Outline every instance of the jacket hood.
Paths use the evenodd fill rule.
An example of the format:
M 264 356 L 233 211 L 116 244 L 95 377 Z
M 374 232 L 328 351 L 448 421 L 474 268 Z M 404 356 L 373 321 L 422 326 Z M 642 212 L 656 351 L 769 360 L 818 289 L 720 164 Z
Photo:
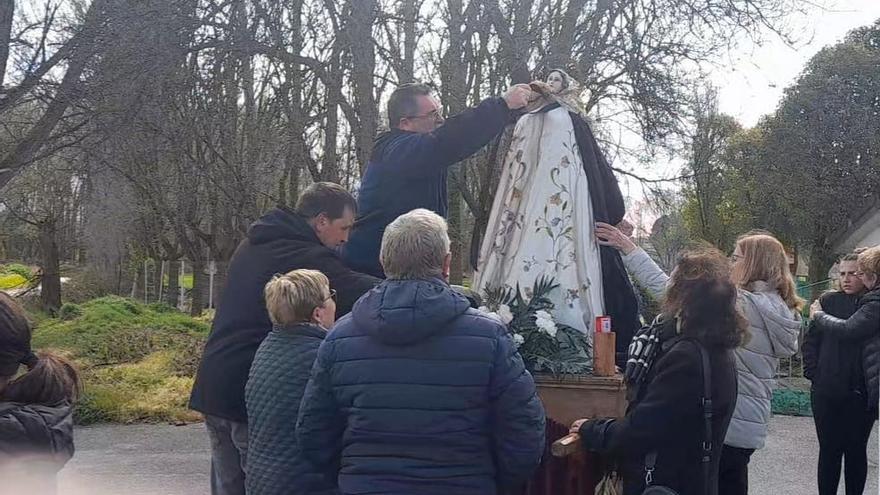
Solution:
M 356 325 L 381 342 L 392 345 L 409 345 L 428 338 L 446 328 L 450 322 L 467 311 L 470 305 L 466 298 L 452 290 L 448 284 L 438 278 L 428 280 L 389 280 L 382 283 L 362 297 L 355 305 L 352 311 L 352 317 Z
M 390 129 L 392 130 L 387 130 L 377 135 L 374 141 L 373 149 L 371 155 L 371 160 L 373 160 L 384 155 L 387 145 L 397 136 L 409 134 L 415 134 L 414 132 L 397 129 Z
M 71 405 L 65 402 L 52 406 L 6 402 L 0 402 L 0 451 L 0 457 L 7 453 L 16 454 L 38 454 L 50 456 L 62 464 L 72 457 L 74 449 L 73 442 L 73 417 Z
M 263 244 L 280 239 L 295 240 L 312 243 L 320 244 L 320 241 L 312 228 L 304 218 L 284 207 L 276 207 L 262 216 L 250 226 L 247 234 L 251 243 L 255 245 Z
M 749 319 L 754 320 L 756 316 L 758 321 L 750 321 L 751 325 L 766 328 L 775 346 L 786 347 L 785 342 L 789 334 L 799 332 L 802 324 L 801 316 L 796 310 L 789 308 L 775 290 L 770 290 L 768 285 L 760 285 L 764 282 L 756 282 L 753 286 L 753 292 L 743 290 L 739 293 L 746 300 L 744 310 Z M 753 312 L 749 310 L 755 308 L 759 311 Z M 753 308 L 747 307 L 753 304 Z M 762 288 L 769 289 L 761 291 Z

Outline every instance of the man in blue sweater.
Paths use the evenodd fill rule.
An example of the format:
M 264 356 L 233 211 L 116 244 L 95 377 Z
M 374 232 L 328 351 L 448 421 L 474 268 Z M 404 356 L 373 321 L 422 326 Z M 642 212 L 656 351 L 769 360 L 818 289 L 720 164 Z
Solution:
M 420 84 L 406 84 L 399 87 L 392 93 L 387 106 L 390 130 L 379 135 L 375 141 L 371 159 L 367 166 L 358 195 L 359 216 L 342 255 L 351 269 L 380 277 L 385 277 L 379 261 L 380 242 L 386 226 L 399 216 L 417 208 L 426 208 L 446 218 L 448 211 L 447 188 L 447 168 L 473 154 L 500 133 L 508 122 L 511 111 L 525 107 L 533 95 L 528 86 L 523 84 L 512 86 L 504 96 L 484 100 L 480 104 L 446 120 L 442 117 L 440 105 L 428 86 Z

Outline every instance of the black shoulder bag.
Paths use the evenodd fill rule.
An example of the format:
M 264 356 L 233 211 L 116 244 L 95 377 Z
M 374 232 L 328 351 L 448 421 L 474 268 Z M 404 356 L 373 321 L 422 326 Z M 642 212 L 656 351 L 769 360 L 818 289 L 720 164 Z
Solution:
M 704 427 L 703 438 L 701 445 L 702 451 L 701 465 L 702 469 L 703 495 L 709 495 L 711 461 L 713 448 L 712 435 L 712 424 L 711 371 L 708 353 L 704 347 L 697 340 L 691 340 L 697 347 L 700 353 L 703 385 L 703 396 L 701 400 L 703 413 L 703 423 Z M 642 495 L 678 495 L 675 491 L 670 488 L 653 484 L 653 473 L 655 469 L 658 452 L 654 451 L 645 456 L 645 477 L 646 487 Z

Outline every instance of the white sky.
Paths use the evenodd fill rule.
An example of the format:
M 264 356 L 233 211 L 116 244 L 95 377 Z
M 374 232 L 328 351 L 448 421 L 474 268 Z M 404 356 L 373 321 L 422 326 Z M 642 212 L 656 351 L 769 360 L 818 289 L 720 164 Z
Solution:
M 741 39 L 735 49 L 722 56 L 710 73 L 710 80 L 718 87 L 719 111 L 734 117 L 745 127 L 753 127 L 762 116 L 772 113 L 781 99 L 783 90 L 794 83 L 811 57 L 824 47 L 841 41 L 850 30 L 868 25 L 880 18 L 880 0 L 825 0 L 825 8 L 815 8 L 808 17 L 794 16 L 790 21 L 795 27 L 795 44 L 791 46 L 774 34 L 768 31 L 759 45 L 749 39 Z M 668 178 L 678 176 L 684 163 L 682 157 L 669 157 L 659 153 L 653 163 L 632 163 L 625 159 L 617 164 L 648 178 Z M 637 210 L 645 191 L 636 180 L 621 176 L 623 192 L 633 200 L 631 209 Z M 645 227 L 649 227 L 656 215 L 645 213 Z M 679 183 L 667 183 L 663 188 L 678 189 Z
M 880 18 L 880 0 L 829 0 L 830 7 L 823 10 L 817 9 L 809 18 L 795 21 L 799 28 L 798 41 L 794 47 L 790 46 L 770 33 L 762 47 L 749 42 L 742 43 L 737 51 L 727 56 L 729 65 L 713 71 L 712 80 L 719 88 L 719 104 L 721 112 L 734 116 L 745 126 L 750 127 L 757 123 L 761 116 L 772 112 L 781 98 L 784 88 L 793 84 L 809 59 L 825 46 L 839 42 L 852 29 L 869 24 Z

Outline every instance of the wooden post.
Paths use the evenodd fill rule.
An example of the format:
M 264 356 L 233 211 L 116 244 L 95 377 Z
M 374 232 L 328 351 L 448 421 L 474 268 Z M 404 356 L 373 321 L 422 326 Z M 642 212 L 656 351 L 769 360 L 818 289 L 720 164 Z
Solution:
M 594 336 L 593 348 L 594 352 L 594 375 L 603 377 L 614 376 L 616 372 L 615 359 L 615 354 L 616 334 L 613 332 L 596 332 Z

